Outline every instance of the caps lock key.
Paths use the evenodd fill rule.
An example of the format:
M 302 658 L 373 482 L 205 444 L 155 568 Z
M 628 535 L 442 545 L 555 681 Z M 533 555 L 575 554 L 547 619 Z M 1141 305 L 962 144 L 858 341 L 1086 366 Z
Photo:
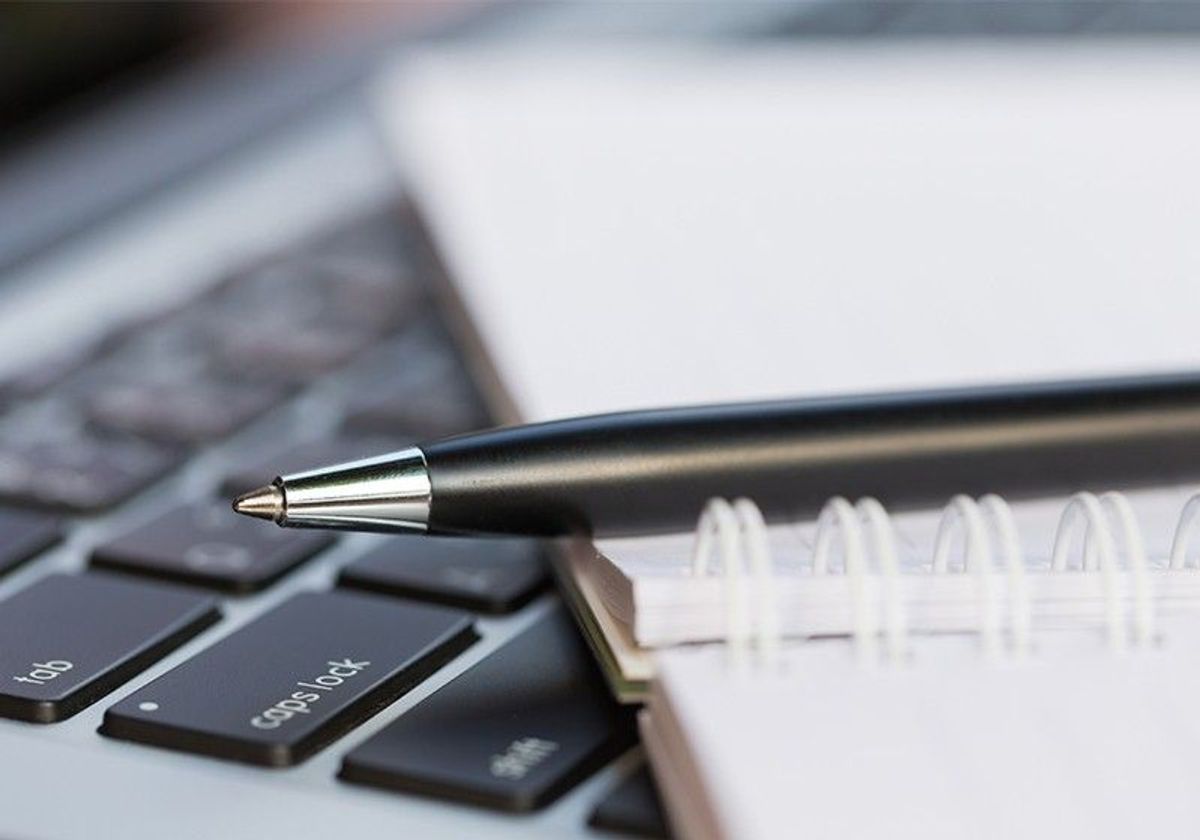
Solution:
M 249 763 L 277 767 L 297 764 L 391 702 L 476 640 L 471 616 L 456 610 L 340 591 L 297 595 L 136 691 L 107 710 L 101 732 L 108 736 Z

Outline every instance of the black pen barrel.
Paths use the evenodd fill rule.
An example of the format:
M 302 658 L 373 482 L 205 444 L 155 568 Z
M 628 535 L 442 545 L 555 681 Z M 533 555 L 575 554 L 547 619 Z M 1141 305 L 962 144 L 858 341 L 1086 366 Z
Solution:
M 1024 496 L 1182 480 L 1200 476 L 1200 374 L 1181 374 L 672 409 L 607 415 L 491 430 L 423 444 L 431 485 L 430 530 L 442 532 L 552 534 L 587 532 L 603 535 L 691 528 L 704 503 L 713 496 L 753 498 L 771 520 L 812 515 L 829 496 L 872 496 L 895 508 L 943 502 L 949 494 L 994 492 Z

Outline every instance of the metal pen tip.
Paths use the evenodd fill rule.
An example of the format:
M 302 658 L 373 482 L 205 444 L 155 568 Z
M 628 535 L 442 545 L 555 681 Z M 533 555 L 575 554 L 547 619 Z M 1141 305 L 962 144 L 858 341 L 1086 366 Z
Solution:
M 281 488 L 273 484 L 253 490 L 238 497 L 234 500 L 232 505 L 235 512 L 257 518 L 280 522 L 284 513 L 284 496 Z

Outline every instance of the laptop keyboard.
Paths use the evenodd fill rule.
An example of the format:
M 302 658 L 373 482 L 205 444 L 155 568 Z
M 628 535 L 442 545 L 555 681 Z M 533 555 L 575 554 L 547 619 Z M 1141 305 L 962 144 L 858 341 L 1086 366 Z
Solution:
M 32 365 L 0 384 L 0 582 L 1 665 L 10 678 L 0 684 L 0 717 L 47 726 L 93 708 L 104 717 L 95 738 L 121 750 L 169 750 L 265 768 L 299 765 L 323 750 L 342 751 L 341 780 L 331 771 L 328 784 L 358 783 L 390 789 L 397 799 L 417 795 L 502 810 L 542 809 L 635 743 L 633 721 L 612 699 L 568 617 L 548 591 L 546 547 L 535 540 L 439 540 L 284 530 L 232 514 L 228 497 L 283 473 L 396 448 L 406 443 L 487 425 L 489 416 L 433 303 L 396 213 L 387 211 L 253 265 L 169 311 L 119 328 L 90 345 Z M 438 687 L 365 740 L 350 733 L 429 680 Z M 312 586 L 300 571 L 332 554 L 337 562 Z M 304 585 L 271 594 L 297 574 Z M 137 679 L 174 651 L 181 655 Z

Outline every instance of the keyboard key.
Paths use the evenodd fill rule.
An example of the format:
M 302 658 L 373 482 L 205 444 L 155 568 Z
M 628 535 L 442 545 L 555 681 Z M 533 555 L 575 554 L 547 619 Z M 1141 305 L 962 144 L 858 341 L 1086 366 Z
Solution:
M 671 837 L 656 785 L 647 767 L 644 763 L 621 782 L 597 805 L 588 822 L 591 827 L 620 834 L 665 840 Z
M 344 365 L 373 341 L 373 335 L 365 329 L 330 326 L 307 326 L 298 330 L 290 325 L 279 325 L 272 329 L 255 324 L 233 325 L 224 328 L 220 353 L 221 361 L 228 372 L 241 378 L 275 380 L 287 383 L 303 384 L 314 378 Z
M 229 376 L 240 379 L 269 380 L 300 384 L 346 364 L 414 311 L 414 287 L 399 276 L 393 266 L 343 255 L 339 257 L 317 256 L 275 262 L 244 275 L 219 290 L 206 304 L 219 363 Z
M 374 437 L 368 438 L 340 437 L 300 443 L 282 452 L 264 458 L 257 454 L 243 463 L 223 480 L 220 488 L 223 495 L 236 496 L 268 483 L 276 477 L 306 470 L 312 468 L 354 460 L 384 453 L 402 448 L 408 442 L 393 438 Z
M 70 512 L 87 513 L 108 509 L 140 491 L 161 477 L 178 463 L 178 455 L 172 451 L 138 441 L 118 441 L 82 436 L 69 440 L 0 441 L 0 500 Z
M 0 603 L 0 716 L 43 723 L 58 721 L 74 715 L 220 619 L 215 600 L 176 588 L 95 574 L 74 575 L 56 574 L 41 580 Z
M 87 398 L 85 410 L 90 421 L 103 429 L 175 444 L 202 444 L 226 437 L 277 404 L 287 394 L 275 386 L 195 381 L 184 381 L 174 384 L 118 384 L 98 390 Z
M 234 593 L 247 593 L 264 588 L 298 565 L 331 544 L 336 537 L 331 533 L 319 531 L 285 530 L 271 524 L 235 515 L 225 502 L 179 507 L 135 530 L 96 548 L 92 556 L 92 565 L 197 585 Z
M 103 387 L 123 384 L 156 385 L 167 386 L 214 376 L 215 369 L 214 342 L 210 325 L 190 307 L 129 327 L 111 351 L 89 369 L 84 380 L 76 384 L 86 393 L 93 393 Z
M 397 698 L 476 640 L 470 617 L 454 610 L 343 592 L 299 594 L 115 704 L 105 713 L 103 735 L 260 765 L 283 766 L 296 765 Z
M 206 303 L 206 313 L 222 324 L 258 325 L 269 332 L 283 327 L 298 332 L 314 326 L 356 328 L 377 334 L 393 326 L 411 314 L 418 290 L 406 272 L 379 260 L 346 254 L 324 256 L 317 254 L 271 261 L 238 277 L 216 290 Z
M 234 378 L 302 383 L 345 364 L 415 311 L 415 286 L 407 275 L 385 262 L 347 255 L 314 254 L 273 261 L 236 278 L 217 290 L 205 303 L 219 360 L 227 374 Z
M 60 540 L 63 534 L 61 522 L 56 518 L 36 513 L 6 509 L 0 509 L 0 575 L 10 571 L 22 563 L 30 559 Z
M 488 424 L 487 414 L 477 397 L 474 387 L 458 359 L 450 339 L 440 327 L 425 321 L 407 330 L 398 338 L 382 347 L 374 354 L 348 405 L 345 426 L 349 431 L 368 434 L 410 435 L 418 440 L 477 428 Z
M 450 799 L 511 811 L 527 811 L 542 807 L 561 795 L 635 740 L 631 716 L 614 701 L 566 613 L 561 606 L 346 755 L 340 776 L 349 781 Z
M 382 546 L 344 568 L 338 581 L 341 585 L 437 602 L 481 612 L 502 613 L 513 611 L 527 602 L 545 586 L 548 579 L 547 566 L 542 544 L 535 540 L 513 539 L 428 538 L 419 536 L 389 538 Z

